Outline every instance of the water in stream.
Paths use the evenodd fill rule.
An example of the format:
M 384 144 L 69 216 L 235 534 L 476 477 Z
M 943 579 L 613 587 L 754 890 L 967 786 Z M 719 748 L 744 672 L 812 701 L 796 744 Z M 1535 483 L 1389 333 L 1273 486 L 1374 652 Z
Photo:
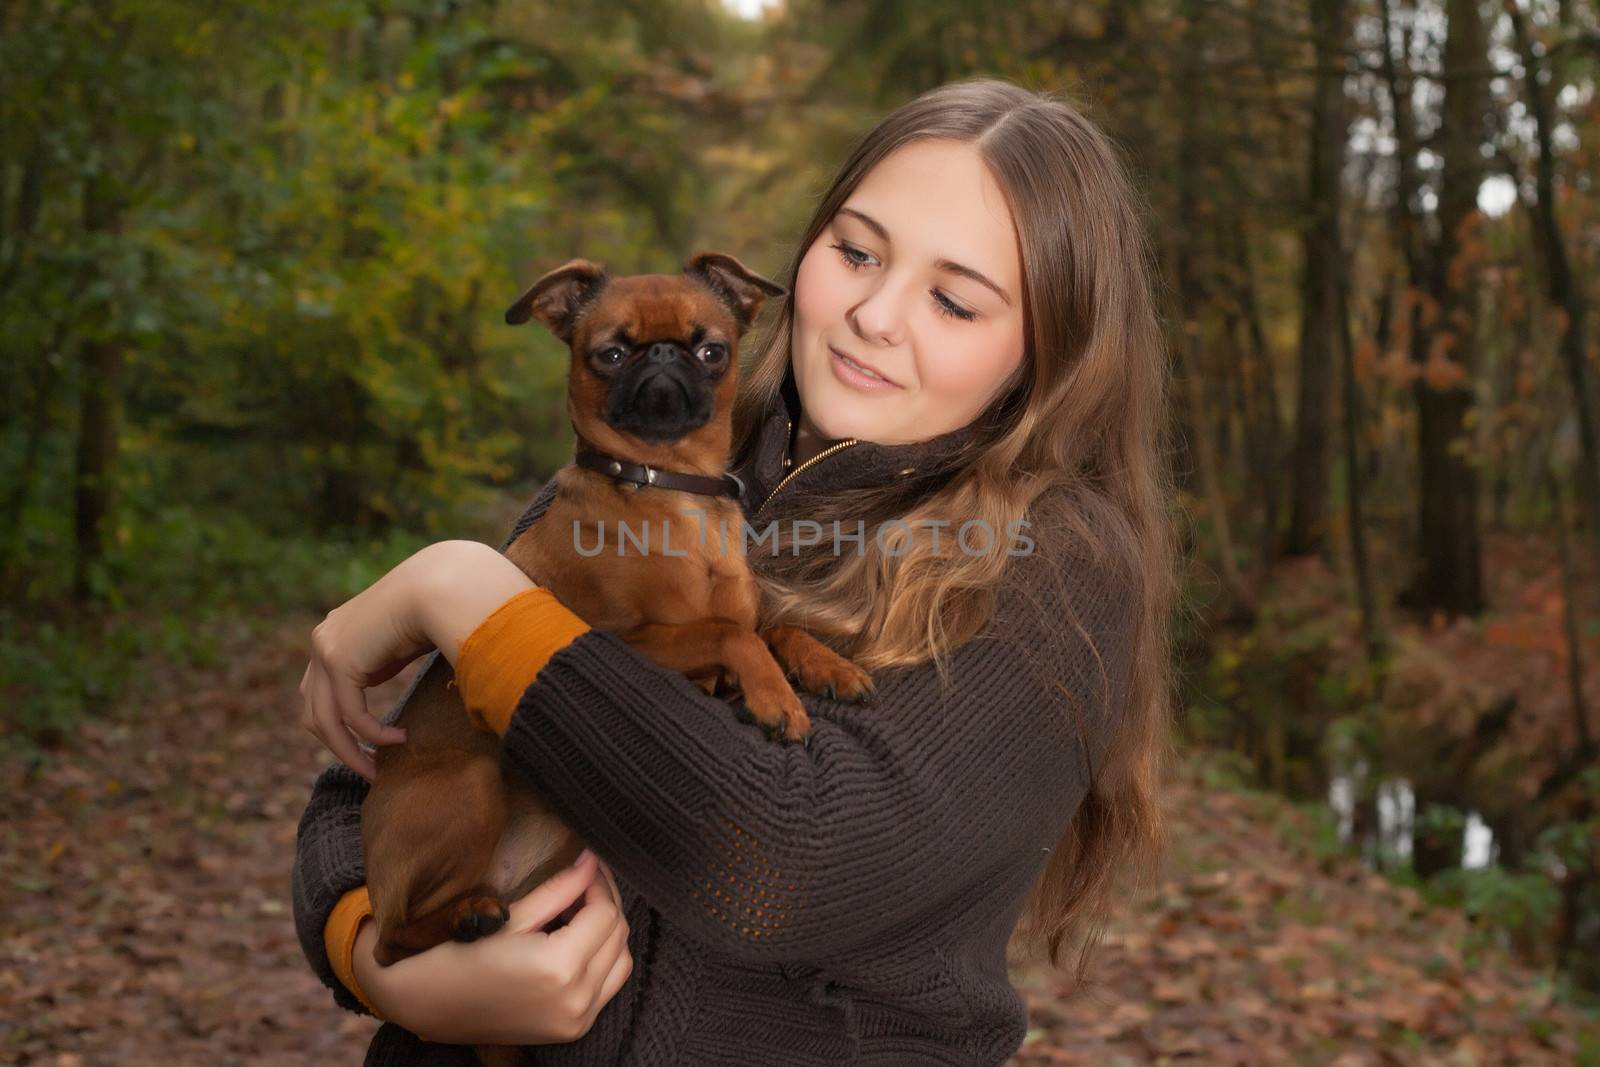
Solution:
M 1378 827 L 1376 839 L 1362 842 L 1363 856 L 1370 865 L 1377 866 L 1378 857 L 1389 857 L 1398 862 L 1409 862 L 1412 853 L 1415 807 L 1415 798 L 1407 780 L 1398 778 L 1380 781 L 1376 793 Z M 1359 762 L 1350 773 L 1334 775 L 1329 790 L 1328 803 L 1339 819 L 1340 841 L 1348 842 L 1353 831 L 1356 782 L 1366 774 L 1367 766 Z M 1496 850 L 1492 832 L 1475 811 L 1468 811 L 1463 833 L 1461 866 L 1466 869 L 1487 867 L 1494 863 Z

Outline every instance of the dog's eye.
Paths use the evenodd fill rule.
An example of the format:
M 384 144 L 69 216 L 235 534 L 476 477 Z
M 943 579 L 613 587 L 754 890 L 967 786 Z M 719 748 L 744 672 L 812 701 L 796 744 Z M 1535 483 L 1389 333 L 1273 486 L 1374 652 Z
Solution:
M 616 346 L 610 346 L 593 352 L 592 359 L 603 367 L 613 368 L 619 366 L 625 358 L 626 353 L 623 348 Z
M 697 357 L 706 363 L 718 363 L 726 357 L 727 351 L 726 346 L 719 343 L 708 343 L 700 347 L 697 351 Z

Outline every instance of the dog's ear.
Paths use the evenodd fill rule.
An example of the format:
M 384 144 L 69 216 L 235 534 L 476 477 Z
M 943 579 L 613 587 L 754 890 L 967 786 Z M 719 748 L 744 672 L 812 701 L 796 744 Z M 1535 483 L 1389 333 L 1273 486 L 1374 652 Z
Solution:
M 685 273 L 702 281 L 712 289 L 735 316 L 741 333 L 750 326 L 766 299 L 785 295 L 787 290 L 773 282 L 751 271 L 733 256 L 714 252 L 702 252 L 690 259 L 685 267 Z
M 564 342 L 570 343 L 579 314 L 584 306 L 604 285 L 608 277 L 603 266 L 581 258 L 572 260 L 541 277 L 508 308 L 504 318 L 509 325 L 520 325 L 535 317 Z

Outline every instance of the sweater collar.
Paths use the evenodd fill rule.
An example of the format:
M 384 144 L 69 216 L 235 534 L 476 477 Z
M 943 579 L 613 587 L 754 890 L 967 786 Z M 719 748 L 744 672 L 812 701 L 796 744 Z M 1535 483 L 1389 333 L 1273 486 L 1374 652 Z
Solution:
M 964 453 L 976 444 L 977 432 L 972 423 L 920 443 L 886 444 L 860 439 L 832 442 L 802 464 L 789 464 L 791 439 L 801 410 L 791 367 L 762 419 L 751 448 L 734 470 L 748 487 L 744 507 L 753 516 L 780 487 L 786 496 L 791 490 L 824 491 L 853 489 L 886 484 L 900 478 L 952 470 L 967 461 Z

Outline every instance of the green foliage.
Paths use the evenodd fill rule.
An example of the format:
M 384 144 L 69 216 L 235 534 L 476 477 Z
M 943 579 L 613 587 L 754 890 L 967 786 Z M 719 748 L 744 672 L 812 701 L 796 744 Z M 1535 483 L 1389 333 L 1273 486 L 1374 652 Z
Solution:
M 1301 799 L 1320 798 L 1325 791 L 1326 767 L 1349 765 L 1328 760 L 1330 743 L 1352 758 L 1366 746 L 1366 718 L 1372 711 L 1375 672 L 1358 656 L 1350 656 L 1347 622 L 1324 609 L 1325 600 L 1267 599 L 1249 630 L 1212 633 L 1207 657 L 1188 673 L 1190 713 L 1186 721 L 1193 741 L 1242 753 L 1253 770 L 1252 779 Z
M 1580 1067 L 1597 1067 L 1600 1063 L 1600 1031 L 1590 1030 L 1580 1030 L 1576 1036 L 1577 1048 L 1575 1063 Z
M 1247 791 L 1255 788 L 1254 769 L 1247 757 L 1240 753 L 1225 749 L 1198 750 L 1194 757 L 1201 762 L 1202 779 L 1208 788 L 1235 791 Z
M 1324 803 L 1307 803 L 1299 805 L 1304 819 L 1310 823 L 1310 834 L 1305 834 L 1303 824 L 1280 825 L 1280 833 L 1289 844 L 1325 868 L 1338 860 L 1350 856 L 1354 843 L 1346 844 L 1340 837 L 1338 815 Z
M 1373 716 L 1382 712 L 1379 705 L 1365 704 L 1352 713 L 1333 719 L 1328 723 L 1324 736 L 1324 752 L 1330 762 L 1339 766 L 1348 766 L 1376 752 L 1378 743 Z
M 1465 834 L 1467 819 L 1465 813 L 1452 806 L 1435 802 L 1427 805 L 1416 815 L 1413 828 L 1413 837 L 1441 843 L 1453 848 L 1458 847 Z
M 324 612 L 361 591 L 426 543 L 426 538 L 396 530 L 372 541 L 343 541 L 308 536 L 273 539 L 235 513 L 199 514 L 174 509 L 121 541 L 108 563 L 107 599 L 117 607 L 92 616 L 67 615 L 42 619 L 10 608 L 0 612 L 0 689 L 12 710 L 0 724 L 0 747 L 28 746 L 50 740 L 108 703 L 137 705 L 163 672 L 216 665 L 219 631 L 226 626 L 247 626 L 252 633 L 262 633 L 290 611 Z
M 1465 948 L 1477 950 L 1508 937 L 1530 940 L 1529 936 L 1546 930 L 1560 907 L 1560 895 L 1544 872 L 1535 870 L 1509 870 L 1498 866 L 1473 869 L 1449 869 L 1428 881 L 1424 892 L 1431 901 L 1461 907 L 1474 926 Z

